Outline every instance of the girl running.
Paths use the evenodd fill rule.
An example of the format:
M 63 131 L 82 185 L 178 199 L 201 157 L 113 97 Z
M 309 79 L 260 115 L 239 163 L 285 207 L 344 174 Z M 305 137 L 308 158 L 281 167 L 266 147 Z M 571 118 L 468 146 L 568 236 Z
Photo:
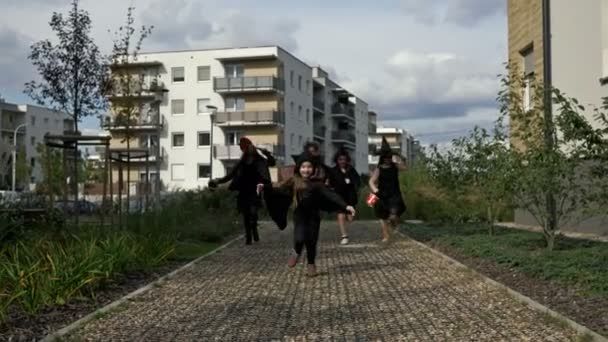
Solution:
M 241 159 L 229 174 L 222 178 L 215 180 L 210 180 L 208 184 L 210 188 L 215 188 L 218 184 L 222 184 L 231 181 L 229 189 L 238 192 L 237 199 L 237 208 L 242 215 L 246 236 L 246 244 L 251 245 L 252 241 L 259 242 L 258 221 L 258 211 L 261 206 L 261 198 L 257 190 L 257 184 L 271 185 L 271 179 L 268 167 L 269 162 L 274 163 L 274 158 L 268 153 L 261 151 L 254 146 L 248 138 L 241 138 L 240 145 L 243 152 Z
M 333 204 L 333 211 L 344 212 L 354 216 L 355 209 L 342 200 L 339 195 L 329 189 L 322 183 L 311 179 L 318 167 L 313 156 L 303 152 L 296 164 L 293 177 L 277 189 L 274 194 L 281 194 L 286 200 L 295 202 L 293 217 L 294 223 L 294 250 L 288 261 L 288 267 L 295 267 L 300 260 L 305 247 L 308 264 L 307 275 L 313 277 L 317 275 L 315 263 L 321 218 L 319 203 Z M 261 191 L 266 185 L 260 184 L 257 189 Z
M 360 176 L 351 164 L 351 159 L 347 149 L 341 148 L 336 153 L 334 157 L 335 166 L 331 169 L 329 181 L 330 185 L 336 193 L 340 195 L 345 202 L 352 207 L 356 206 L 358 198 L 358 191 L 360 187 Z M 349 241 L 346 226 L 348 217 L 343 213 L 337 213 L 337 220 L 342 238 L 340 243 L 345 246 Z
M 401 195 L 399 180 L 399 171 L 406 169 L 400 157 L 394 154 L 385 138 L 383 138 L 381 148 L 379 152 L 379 164 L 370 177 L 369 184 L 372 193 L 376 195 L 378 199 L 374 206 L 375 216 L 381 220 L 383 236 L 383 242 L 388 242 L 390 238 L 390 232 L 389 225 L 395 227 L 406 208 Z

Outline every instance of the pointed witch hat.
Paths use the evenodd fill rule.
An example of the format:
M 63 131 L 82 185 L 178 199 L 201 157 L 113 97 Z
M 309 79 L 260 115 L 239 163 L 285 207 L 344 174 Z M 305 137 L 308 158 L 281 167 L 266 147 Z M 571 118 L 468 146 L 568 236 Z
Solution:
M 376 155 L 381 157 L 392 157 L 394 154 L 388 142 L 385 137 L 382 137 L 381 147 L 380 148 L 377 152 Z

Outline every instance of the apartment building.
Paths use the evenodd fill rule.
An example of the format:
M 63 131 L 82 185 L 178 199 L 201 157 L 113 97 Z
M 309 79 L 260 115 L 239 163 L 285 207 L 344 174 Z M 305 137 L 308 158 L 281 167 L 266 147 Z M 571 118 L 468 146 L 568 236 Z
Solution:
M 588 0 L 582 1 L 560 0 L 508 0 L 508 51 L 510 63 L 514 64 L 529 79 L 533 77 L 548 86 L 556 87 L 569 96 L 576 98 L 587 108 L 583 114 L 593 123 L 594 108 L 601 107 L 603 97 L 608 96 L 608 0 Z M 594 218 L 568 229 L 584 231 L 596 231 L 603 226 L 601 218 Z M 536 224 L 531 215 L 521 210 L 515 210 L 515 222 L 523 224 Z M 532 97 L 529 86 L 525 85 L 523 100 L 524 108 L 530 105 Z
M 558 0 L 508 0 L 508 60 L 527 76 L 531 76 L 549 86 L 555 87 L 570 96 L 578 99 L 580 103 L 588 107 L 585 114 L 592 122 L 593 108 L 601 106 L 601 98 L 608 95 L 608 0 L 592 0 L 580 1 Z M 524 107 L 531 105 L 532 95 L 527 85 L 523 95 Z M 547 18 L 547 22 L 542 18 Z
M 147 53 L 139 55 L 138 60 L 128 65 L 129 72 L 141 76 L 143 87 L 136 95 L 141 104 L 139 118 L 130 127 L 130 145 L 149 150 L 152 156 L 147 162 L 155 164 L 146 168 L 145 160 L 133 162 L 130 178 L 134 180 L 160 179 L 166 189 L 191 189 L 206 186 L 209 179 L 224 176 L 236 164 L 241 154 L 238 144 L 240 138 L 246 136 L 259 146 L 270 150 L 277 159 L 278 166 L 271 169 L 271 176 L 277 181 L 281 169 L 294 163 L 290 155 L 300 153 L 305 141 L 319 141 L 327 158 L 341 145 L 351 149 L 359 169 L 365 169 L 366 149 L 361 151 L 367 139 L 367 104 L 329 79 L 322 69 L 310 66 L 278 46 Z M 112 135 L 112 148 L 125 148 L 125 128 L 114 113 L 104 119 L 104 126 Z M 118 94 L 110 99 L 113 103 L 130 100 Z M 124 66 L 115 66 L 115 73 Z
M 9 189 L 12 184 L 12 152 L 14 148 L 14 139 L 16 135 L 17 153 L 25 147 L 26 159 L 31 169 L 30 184 L 34 184 L 43 181 L 42 167 L 37 150 L 37 145 L 44 142 L 44 134 L 62 134 L 73 129 L 73 121 L 67 114 L 34 105 L 21 105 L 5 102 L 0 102 L 0 189 Z M 16 184 L 16 188 L 20 189 L 27 188 L 27 184 Z
M 375 153 L 380 149 L 382 140 L 385 137 L 394 152 L 406 158 L 409 165 L 413 165 L 419 146 L 418 141 L 410 134 L 401 128 L 381 127 L 376 128 L 375 133 L 369 135 L 369 147 L 368 145 L 369 155 L 368 162 L 370 170 L 374 169 L 378 165 L 379 158 Z

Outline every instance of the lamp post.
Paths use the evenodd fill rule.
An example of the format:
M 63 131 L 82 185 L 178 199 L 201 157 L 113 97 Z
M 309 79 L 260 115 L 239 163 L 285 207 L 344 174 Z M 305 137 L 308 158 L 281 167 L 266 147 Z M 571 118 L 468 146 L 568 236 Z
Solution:
M 209 116 L 210 118 L 210 158 L 209 163 L 210 171 L 209 180 L 213 179 L 212 174 L 213 176 L 213 148 L 214 150 L 213 142 L 214 120 L 216 112 L 218 108 L 216 106 L 208 105 L 205 107 L 210 110 Z
M 15 192 L 16 176 L 16 167 L 17 137 L 18 132 L 21 128 L 25 128 L 26 124 L 22 124 L 18 126 L 17 126 L 15 130 L 14 129 L 13 141 L 13 145 L 14 147 L 12 153 L 12 191 Z

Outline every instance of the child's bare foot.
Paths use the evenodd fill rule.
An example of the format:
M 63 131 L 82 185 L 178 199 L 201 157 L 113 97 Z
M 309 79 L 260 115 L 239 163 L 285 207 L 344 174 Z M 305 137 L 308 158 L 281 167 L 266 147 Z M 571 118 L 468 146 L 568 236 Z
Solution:
M 313 264 L 309 264 L 307 270 L 307 276 L 310 277 L 316 277 L 317 275 L 316 266 Z
M 300 257 L 300 255 L 296 254 L 294 250 L 290 256 L 288 260 L 288 267 L 291 268 L 295 267 L 299 261 Z

